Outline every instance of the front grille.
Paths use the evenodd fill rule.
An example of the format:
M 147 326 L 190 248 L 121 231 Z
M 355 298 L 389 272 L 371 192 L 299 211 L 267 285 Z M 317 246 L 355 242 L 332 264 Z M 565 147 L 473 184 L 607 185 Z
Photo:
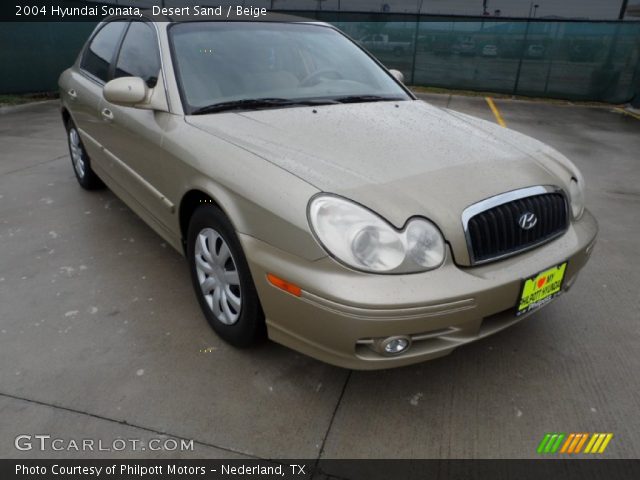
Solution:
M 466 236 L 472 263 L 477 264 L 504 257 L 529 249 L 546 242 L 560 235 L 566 230 L 568 225 L 567 204 L 565 196 L 559 192 L 554 192 L 518 198 L 508 202 L 493 206 L 474 215 L 468 219 Z M 525 229 L 520 226 L 519 222 L 524 214 L 534 214 L 537 220 L 534 226 L 529 229 Z

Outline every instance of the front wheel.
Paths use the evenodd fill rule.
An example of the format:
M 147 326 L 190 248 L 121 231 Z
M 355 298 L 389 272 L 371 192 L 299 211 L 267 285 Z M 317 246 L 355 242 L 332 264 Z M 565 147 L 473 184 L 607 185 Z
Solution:
M 187 238 L 187 253 L 193 286 L 199 303 L 206 319 L 219 336 L 232 345 L 239 347 L 250 346 L 265 338 L 265 328 L 264 317 L 247 262 L 238 239 L 230 222 L 221 210 L 211 205 L 203 205 L 198 208 L 191 217 Z

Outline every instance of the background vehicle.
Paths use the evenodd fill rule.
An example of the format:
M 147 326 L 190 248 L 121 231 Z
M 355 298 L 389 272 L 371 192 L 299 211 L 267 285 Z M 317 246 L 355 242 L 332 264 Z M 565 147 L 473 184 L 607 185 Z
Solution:
M 543 45 L 537 44 L 533 44 L 528 46 L 527 53 L 527 57 L 532 58 L 540 58 L 544 57 L 545 49 Z
M 397 55 L 401 55 L 410 48 L 411 44 L 410 42 L 402 41 L 396 41 L 390 40 L 389 35 L 383 34 L 372 34 L 361 38 L 358 42 L 364 47 L 374 53 L 391 52 Z
M 462 39 L 459 43 L 453 46 L 453 51 L 458 54 L 462 56 L 476 56 L 476 44 L 474 39 L 470 37 L 467 37 Z
M 484 46 L 482 51 L 482 55 L 486 57 L 496 57 L 498 54 L 498 50 L 497 46 L 492 44 L 489 44 Z

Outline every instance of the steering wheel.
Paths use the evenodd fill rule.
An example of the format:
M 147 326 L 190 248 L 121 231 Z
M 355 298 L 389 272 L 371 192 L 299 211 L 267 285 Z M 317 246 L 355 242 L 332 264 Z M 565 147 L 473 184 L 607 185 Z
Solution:
M 300 86 L 304 87 L 313 85 L 317 83 L 320 78 L 327 75 L 331 75 L 337 79 L 342 79 L 343 75 L 339 71 L 332 69 L 321 69 L 312 73 L 306 77 L 300 82 Z

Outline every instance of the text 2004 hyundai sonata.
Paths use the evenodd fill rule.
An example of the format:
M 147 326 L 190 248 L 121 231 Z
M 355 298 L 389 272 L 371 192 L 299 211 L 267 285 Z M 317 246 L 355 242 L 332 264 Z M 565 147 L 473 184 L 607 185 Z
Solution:
M 597 230 L 595 219 L 584 208 L 584 181 L 576 167 L 560 153 L 535 140 L 496 125 L 419 101 L 388 71 L 343 34 L 328 25 L 299 22 L 175 22 L 165 21 L 106 21 L 96 29 L 74 66 L 61 75 L 62 110 L 76 176 L 83 187 L 91 189 L 106 184 L 177 250 L 186 253 L 197 298 L 209 323 L 222 338 L 234 345 L 247 346 L 266 334 L 277 342 L 338 366 L 367 369 L 399 366 L 440 356 L 512 324 L 569 288 L 591 253 Z

